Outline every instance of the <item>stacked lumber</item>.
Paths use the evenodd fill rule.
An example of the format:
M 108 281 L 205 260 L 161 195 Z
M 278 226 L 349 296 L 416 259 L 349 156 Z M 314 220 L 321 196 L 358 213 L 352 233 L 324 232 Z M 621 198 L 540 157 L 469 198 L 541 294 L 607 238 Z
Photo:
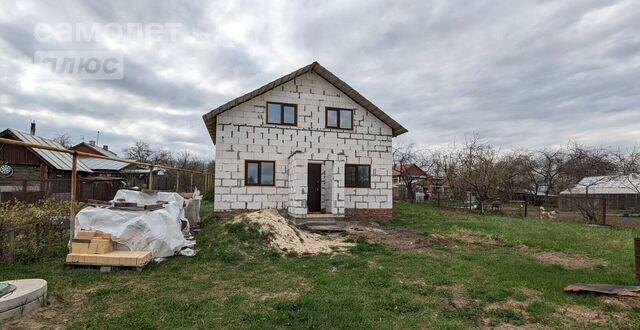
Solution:
M 110 234 L 97 231 L 87 231 L 81 230 L 71 242 L 71 253 L 67 254 L 66 263 L 93 265 L 124 266 L 143 266 L 151 260 L 151 251 L 113 251 L 113 242 Z

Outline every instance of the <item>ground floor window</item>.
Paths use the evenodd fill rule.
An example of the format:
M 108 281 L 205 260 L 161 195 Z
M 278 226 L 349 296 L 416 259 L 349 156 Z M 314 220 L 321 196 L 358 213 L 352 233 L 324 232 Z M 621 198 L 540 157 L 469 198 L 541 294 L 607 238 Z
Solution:
M 345 187 L 370 188 L 370 165 L 358 165 L 346 164 L 345 167 Z
M 275 161 L 258 161 L 246 160 L 245 163 L 245 185 L 250 186 L 274 186 L 275 168 Z

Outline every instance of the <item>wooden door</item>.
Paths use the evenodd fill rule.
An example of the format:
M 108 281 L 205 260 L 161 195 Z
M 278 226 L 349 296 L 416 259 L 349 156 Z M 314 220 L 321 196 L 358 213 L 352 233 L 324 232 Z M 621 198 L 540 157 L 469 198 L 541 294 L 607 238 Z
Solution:
M 321 164 L 308 164 L 308 197 L 307 204 L 309 212 L 320 212 L 321 210 L 321 172 Z

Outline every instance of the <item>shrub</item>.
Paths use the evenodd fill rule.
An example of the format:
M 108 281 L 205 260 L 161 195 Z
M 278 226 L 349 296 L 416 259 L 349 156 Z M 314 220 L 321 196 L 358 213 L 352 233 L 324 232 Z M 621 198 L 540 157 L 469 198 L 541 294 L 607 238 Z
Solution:
M 202 197 L 204 201 L 209 201 L 213 202 L 214 200 L 214 186 L 212 186 L 203 192 L 203 193 Z
M 23 262 L 33 261 L 43 257 L 63 255 L 66 250 L 65 244 L 68 238 L 69 214 L 70 202 L 45 199 L 34 203 L 27 203 L 15 201 L 0 203 L 0 250 L 3 254 L 9 256 L 6 261 L 10 262 L 15 260 Z

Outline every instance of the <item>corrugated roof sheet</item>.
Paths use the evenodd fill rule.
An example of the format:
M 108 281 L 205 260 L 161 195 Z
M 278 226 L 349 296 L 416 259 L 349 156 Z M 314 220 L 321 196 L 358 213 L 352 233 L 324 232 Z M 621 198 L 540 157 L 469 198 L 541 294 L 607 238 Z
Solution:
M 216 125 L 216 119 L 217 115 L 266 92 L 299 76 L 308 72 L 315 72 L 357 103 L 391 127 L 393 137 L 397 136 L 407 132 L 408 130 L 394 120 L 375 105 L 347 84 L 317 62 L 314 62 L 310 64 L 282 77 L 275 80 L 253 91 L 243 95 L 203 115 L 203 118 L 212 139 L 215 145 Z
M 29 148 L 52 167 L 59 170 L 65 170 L 72 171 L 72 155 L 67 153 L 35 148 Z M 65 149 L 64 146 L 54 141 L 41 137 L 13 129 L 8 129 L 17 139 L 23 142 Z M 92 172 L 90 168 L 85 165 L 82 161 L 77 161 L 77 170 L 83 172 Z
M 72 148 L 73 149 L 81 145 L 83 145 L 93 150 L 102 155 L 107 157 L 118 158 L 117 154 L 109 150 L 105 150 L 104 148 L 90 144 L 85 142 L 81 142 Z
M 109 170 L 118 171 L 128 166 L 128 163 L 111 160 L 96 158 L 86 157 L 82 157 L 81 161 L 88 167 L 93 170 Z
M 598 176 L 586 177 L 580 180 L 576 186 L 561 192 L 562 195 L 573 194 L 585 194 L 587 189 L 589 194 L 638 194 L 640 189 L 640 175 L 636 174 L 630 174 L 632 175 L 609 176 Z

